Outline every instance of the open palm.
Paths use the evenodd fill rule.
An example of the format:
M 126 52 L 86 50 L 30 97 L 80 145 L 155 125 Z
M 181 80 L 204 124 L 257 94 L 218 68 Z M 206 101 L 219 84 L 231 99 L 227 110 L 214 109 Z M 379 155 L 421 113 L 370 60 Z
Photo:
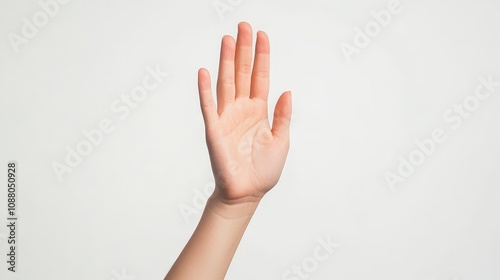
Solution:
M 222 40 L 217 85 L 217 106 L 213 99 L 209 71 L 203 68 L 198 71 L 198 85 L 202 112 L 204 120 L 207 145 L 215 180 L 217 196 L 226 203 L 235 203 L 259 199 L 277 183 L 281 175 L 289 148 L 289 130 L 291 114 L 291 92 L 286 92 L 281 95 L 275 107 L 272 129 L 269 125 L 268 117 L 269 67 L 270 55 L 269 40 L 266 34 L 260 30 L 257 34 L 255 60 L 252 68 L 253 45 L 252 28 L 248 23 L 243 22 L 238 25 L 238 34 L 236 43 L 232 36 L 224 36 Z

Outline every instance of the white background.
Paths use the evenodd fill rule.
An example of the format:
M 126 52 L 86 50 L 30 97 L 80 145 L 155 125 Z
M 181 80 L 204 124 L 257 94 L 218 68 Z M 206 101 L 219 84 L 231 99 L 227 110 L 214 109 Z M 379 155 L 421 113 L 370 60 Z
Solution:
M 356 27 L 363 29 L 373 18 L 370 12 L 387 9 L 388 0 L 366 1 L 232 1 L 232 10 L 218 15 L 213 0 L 181 1 L 73 1 L 59 5 L 59 11 L 26 42 L 15 47 L 8 38 L 14 33 L 22 37 L 23 17 L 33 22 L 33 15 L 42 10 L 37 1 L 0 1 L 0 136 L 1 190 L 0 198 L 0 279 L 82 279 L 123 280 L 162 279 L 181 251 L 197 224 L 201 214 L 183 215 L 181 209 L 199 209 L 200 192 L 213 183 L 198 100 L 196 74 L 199 67 L 210 69 L 215 84 L 221 37 L 226 34 L 236 36 L 237 22 L 248 21 L 257 30 L 267 31 L 271 44 L 271 70 L 270 113 L 280 93 L 290 89 L 294 95 L 290 153 L 279 184 L 263 199 L 244 236 L 225 279 L 302 279 L 283 275 L 294 265 L 309 265 L 308 279 L 383 280 L 500 280 L 500 131 L 500 87 L 478 105 L 456 130 L 442 115 L 474 94 L 480 76 L 500 82 L 500 17 L 500 2 L 495 0 L 433 1 L 401 1 L 402 13 L 392 15 L 391 22 L 348 62 L 340 47 L 343 42 L 353 45 Z M 7 163 L 10 159 L 18 162 L 18 229 L 17 273 L 7 272 Z M 82 130 L 96 129 L 103 118 L 111 119 L 115 128 L 60 182 L 53 168 L 54 161 L 64 165 L 68 146 L 74 149 L 84 138 Z M 442 128 L 447 138 L 405 180 L 391 189 L 384 176 L 388 171 L 398 175 L 399 156 L 408 159 L 411 152 L 418 149 L 414 141 L 430 137 L 435 128 Z M 111 109 L 111 104 L 140 84 L 148 68 L 158 66 L 170 75 L 123 119 Z M 318 239 L 329 237 L 341 246 L 311 269 Z

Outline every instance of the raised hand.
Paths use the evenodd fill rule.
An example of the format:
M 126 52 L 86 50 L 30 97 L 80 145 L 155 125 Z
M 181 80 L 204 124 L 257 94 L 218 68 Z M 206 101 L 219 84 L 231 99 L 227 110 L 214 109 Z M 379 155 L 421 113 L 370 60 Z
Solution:
M 267 192 L 275 186 L 281 175 L 290 145 L 289 136 L 289 130 L 291 115 L 291 92 L 287 91 L 280 96 L 275 107 L 272 128 L 270 127 L 268 119 L 268 104 L 270 57 L 269 40 L 265 32 L 259 31 L 257 35 L 255 57 L 252 69 L 253 46 L 252 29 L 248 23 L 242 21 L 238 26 L 238 33 L 236 43 L 233 37 L 227 35 L 222 38 L 217 87 L 217 105 L 212 96 L 211 81 L 209 71 L 203 68 L 198 71 L 198 85 L 200 101 L 205 127 L 206 140 L 216 184 L 214 196 L 225 204 L 259 201 Z
M 216 184 L 214 193 L 208 200 L 197 228 L 166 276 L 164 280 L 190 280 L 194 279 L 223 280 L 240 241 L 262 197 L 275 186 L 281 175 L 289 148 L 289 130 L 291 114 L 291 92 L 286 92 L 281 95 L 275 107 L 272 129 L 269 124 L 267 113 L 267 103 L 269 87 L 269 57 L 270 53 L 268 36 L 259 30 L 257 37 L 255 59 L 252 70 L 253 43 L 251 26 L 243 21 L 238 26 L 237 42 L 230 36 L 224 36 L 222 42 L 217 87 L 217 104 L 213 101 L 209 72 L 203 68 L 198 71 L 198 82 L 200 101 L 205 127 L 206 140 Z

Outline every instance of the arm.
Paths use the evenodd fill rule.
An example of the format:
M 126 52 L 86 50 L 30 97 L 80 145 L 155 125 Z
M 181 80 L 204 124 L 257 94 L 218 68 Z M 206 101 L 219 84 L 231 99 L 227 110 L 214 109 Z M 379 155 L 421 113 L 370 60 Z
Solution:
M 289 129 L 291 113 L 291 92 L 286 92 L 281 95 L 275 107 L 272 128 L 270 127 L 267 114 L 269 83 L 269 58 L 270 52 L 268 36 L 260 30 L 257 34 L 255 57 L 252 70 L 253 42 L 251 25 L 243 22 L 238 25 L 237 42 L 230 36 L 224 36 L 222 40 L 217 87 L 217 106 L 213 100 L 209 72 L 205 69 L 198 70 L 198 84 L 201 108 L 205 126 L 206 140 L 215 181 L 215 190 L 208 200 L 199 224 L 182 252 L 166 276 L 164 280 L 191 280 L 198 279 L 219 280 L 224 278 L 239 243 L 251 218 L 263 196 L 276 185 L 283 169 L 289 148 Z

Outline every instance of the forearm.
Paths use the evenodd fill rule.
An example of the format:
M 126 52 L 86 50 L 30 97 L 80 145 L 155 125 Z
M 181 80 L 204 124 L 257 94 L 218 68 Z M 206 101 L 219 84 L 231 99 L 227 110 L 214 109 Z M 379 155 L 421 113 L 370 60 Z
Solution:
M 165 280 L 191 280 L 195 279 L 218 280 L 224 279 L 225 275 L 246 228 L 250 221 L 258 205 L 259 201 L 248 202 L 230 205 L 223 203 L 212 195 L 208 200 L 200 221 L 192 236 L 165 278 Z

